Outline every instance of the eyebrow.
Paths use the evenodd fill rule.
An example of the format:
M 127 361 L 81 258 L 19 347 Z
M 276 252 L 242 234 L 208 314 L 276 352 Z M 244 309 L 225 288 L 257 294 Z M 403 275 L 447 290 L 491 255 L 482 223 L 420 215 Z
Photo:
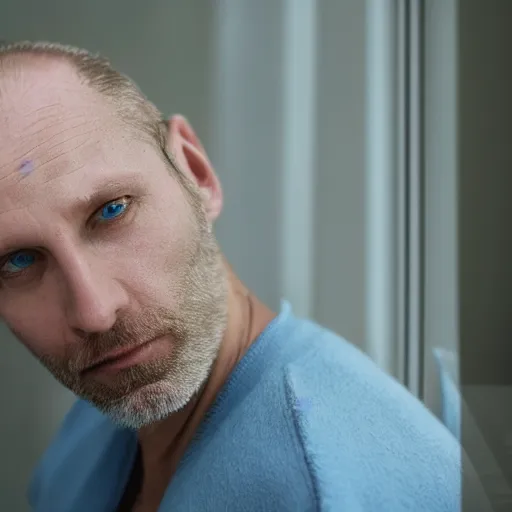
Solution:
M 130 191 L 133 193 L 141 190 L 143 184 L 143 180 L 140 175 L 133 175 L 115 179 L 111 179 L 96 183 L 91 188 L 91 190 L 80 197 L 73 200 L 70 206 L 67 210 L 71 215 L 98 207 L 109 201 L 113 200 L 124 195 L 130 195 Z

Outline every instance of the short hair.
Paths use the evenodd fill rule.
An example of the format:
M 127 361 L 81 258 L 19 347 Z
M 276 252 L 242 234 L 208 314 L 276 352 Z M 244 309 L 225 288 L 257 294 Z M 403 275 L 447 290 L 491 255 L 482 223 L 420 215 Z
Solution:
M 149 101 L 132 79 L 114 69 L 109 60 L 102 56 L 73 46 L 56 43 L 23 41 L 12 43 L 0 42 L 0 66 L 10 63 L 16 65 L 17 61 L 15 57 L 32 56 L 39 56 L 52 58 L 67 61 L 77 73 L 80 80 L 86 85 L 98 92 L 114 106 L 123 121 L 146 134 L 169 157 L 166 150 L 166 142 L 167 124 L 163 119 L 161 113 L 155 105 Z

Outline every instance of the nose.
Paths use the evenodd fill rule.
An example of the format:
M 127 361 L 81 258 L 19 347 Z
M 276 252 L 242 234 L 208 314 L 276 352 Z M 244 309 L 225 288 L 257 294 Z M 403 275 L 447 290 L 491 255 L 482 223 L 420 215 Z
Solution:
M 69 325 L 72 330 L 80 334 L 105 332 L 111 329 L 116 322 L 119 313 L 127 306 L 128 300 L 127 293 L 112 273 L 108 271 L 107 262 L 94 259 L 79 258 L 75 256 L 73 261 L 64 272 L 66 285 L 66 312 Z

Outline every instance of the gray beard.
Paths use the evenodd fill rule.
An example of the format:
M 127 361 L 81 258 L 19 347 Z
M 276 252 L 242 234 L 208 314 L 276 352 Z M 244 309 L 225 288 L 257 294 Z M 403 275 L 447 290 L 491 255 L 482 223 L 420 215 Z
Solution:
M 101 354 L 117 346 L 121 346 L 134 340 L 148 332 L 154 334 L 155 325 L 163 325 L 162 329 L 170 333 L 175 344 L 168 358 L 125 370 L 112 388 L 96 382 L 85 382 L 78 377 L 79 373 L 66 366 L 63 370 L 62 361 L 41 357 L 41 361 L 60 382 L 80 397 L 88 401 L 120 427 L 137 430 L 162 420 L 186 406 L 206 383 L 218 354 L 227 324 L 227 276 L 217 243 L 205 220 L 200 219 L 199 236 L 195 252 L 184 274 L 180 292 L 181 299 L 176 316 L 165 311 L 149 311 L 137 325 L 130 325 L 130 319 L 121 322 L 117 331 L 92 338 L 89 345 Z

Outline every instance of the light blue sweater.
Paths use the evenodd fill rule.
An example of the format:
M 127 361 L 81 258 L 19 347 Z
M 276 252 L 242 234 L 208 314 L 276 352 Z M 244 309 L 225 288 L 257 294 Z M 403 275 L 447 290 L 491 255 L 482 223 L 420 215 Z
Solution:
M 286 302 L 282 311 L 253 344 L 232 374 L 206 417 L 169 485 L 159 511 L 166 512 L 454 512 L 460 511 L 460 448 L 455 439 L 427 410 L 400 385 L 382 372 L 360 351 L 331 332 L 313 323 L 295 318 Z M 84 401 L 78 401 L 69 413 L 56 437 L 37 467 L 29 491 L 29 500 L 35 512 L 113 512 L 123 493 L 136 453 L 136 434 L 131 431 L 118 429 L 104 416 Z

